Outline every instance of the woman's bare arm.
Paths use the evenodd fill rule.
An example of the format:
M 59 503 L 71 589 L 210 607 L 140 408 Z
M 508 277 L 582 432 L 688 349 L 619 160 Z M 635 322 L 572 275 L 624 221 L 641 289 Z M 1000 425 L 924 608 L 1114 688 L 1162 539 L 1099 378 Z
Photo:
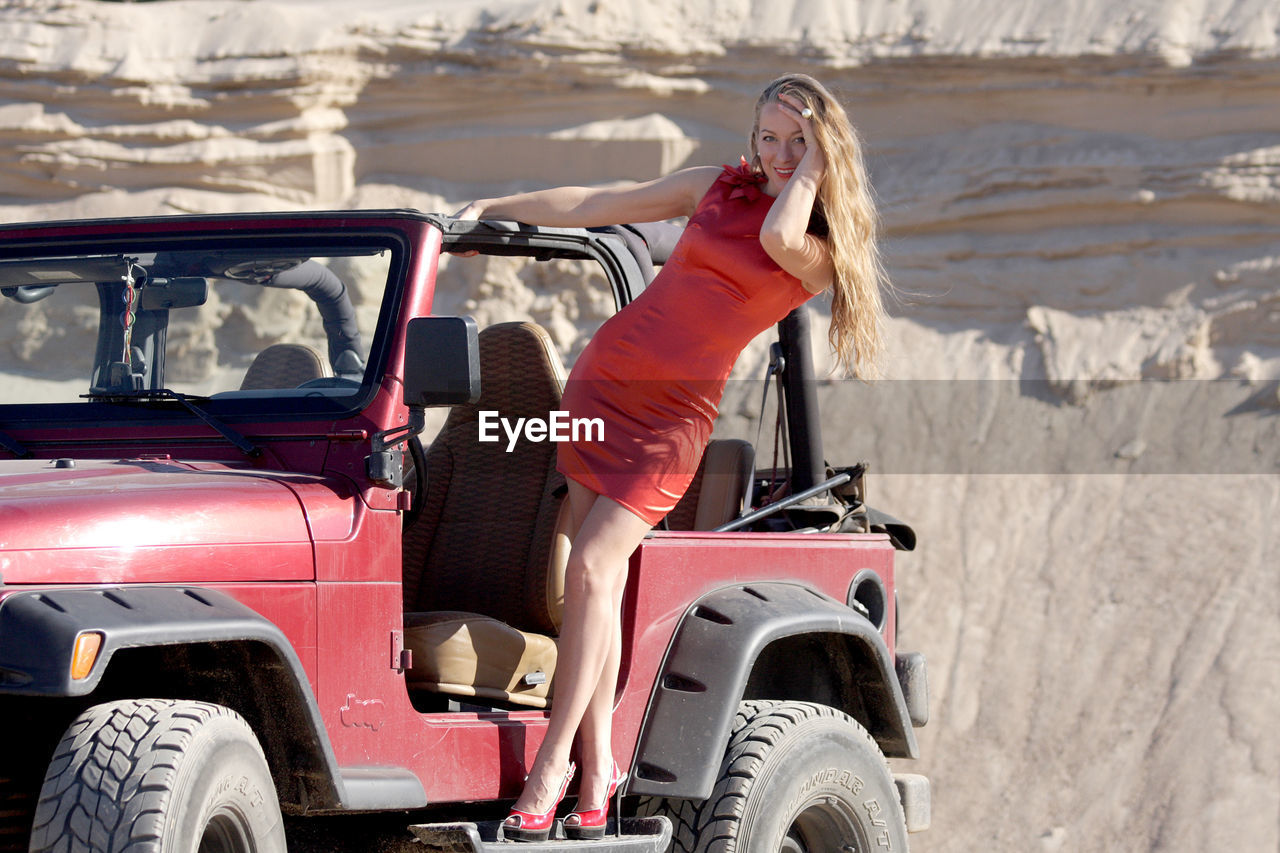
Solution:
M 760 241 L 765 250 L 782 269 L 799 279 L 802 285 L 812 293 L 820 293 L 833 283 L 834 267 L 826 240 L 806 232 L 813 205 L 811 198 L 816 196 L 816 187 L 811 189 L 800 184 L 801 174 L 798 168 L 771 209 L 762 226 Z
M 589 227 L 631 222 L 658 221 L 691 214 L 722 170 L 715 167 L 693 167 L 647 182 L 607 187 L 560 187 L 492 199 L 478 199 L 455 214 L 458 219 L 505 219 L 552 227 Z

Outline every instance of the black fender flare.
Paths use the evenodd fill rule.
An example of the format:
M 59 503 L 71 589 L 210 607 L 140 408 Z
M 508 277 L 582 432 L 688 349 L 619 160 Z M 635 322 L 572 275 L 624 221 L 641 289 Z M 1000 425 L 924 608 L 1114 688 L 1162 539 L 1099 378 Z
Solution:
M 305 809 L 343 808 L 349 797 L 309 681 L 293 647 L 275 624 L 229 595 L 207 588 L 167 586 L 127 586 L 115 587 L 41 589 L 15 592 L 0 600 L 0 696 L 87 697 L 94 693 L 115 654 L 132 649 L 198 644 L 243 643 L 265 648 L 265 658 L 284 670 L 289 696 L 279 696 L 274 709 L 294 714 L 292 732 L 304 743 L 295 745 L 289 758 L 308 779 Z M 71 664 L 76 637 L 88 630 L 102 634 L 101 647 L 91 672 L 81 680 L 71 678 Z
M 875 671 L 860 675 L 858 687 L 869 696 L 873 718 L 867 727 L 887 755 L 916 758 L 918 748 L 892 657 L 881 634 L 864 616 L 842 603 L 797 583 L 763 582 L 737 585 L 713 591 L 695 602 L 682 617 L 657 678 L 638 742 L 633 777 L 627 794 L 701 800 L 711 795 L 737 710 L 759 655 L 773 641 L 805 634 L 841 635 Z

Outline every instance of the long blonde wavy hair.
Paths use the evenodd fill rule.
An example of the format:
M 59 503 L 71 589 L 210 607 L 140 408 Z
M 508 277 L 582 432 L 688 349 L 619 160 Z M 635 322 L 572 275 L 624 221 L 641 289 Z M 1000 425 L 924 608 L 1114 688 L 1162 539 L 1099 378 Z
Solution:
M 780 93 L 791 96 L 813 111 L 811 122 L 816 140 L 826 160 L 826 173 L 818 191 L 810 230 L 826 237 L 834 266 L 832 293 L 832 316 L 828 337 L 840 367 L 860 378 L 873 378 L 879 374 L 878 365 L 883 346 L 884 309 L 881 292 L 890 286 L 881 262 L 878 245 L 879 221 L 867 176 L 860 140 L 842 105 L 822 84 L 808 75 L 793 73 L 776 78 L 764 90 L 757 101 L 750 138 L 753 169 L 761 171 L 757 142 L 761 110 L 770 102 L 778 102 Z

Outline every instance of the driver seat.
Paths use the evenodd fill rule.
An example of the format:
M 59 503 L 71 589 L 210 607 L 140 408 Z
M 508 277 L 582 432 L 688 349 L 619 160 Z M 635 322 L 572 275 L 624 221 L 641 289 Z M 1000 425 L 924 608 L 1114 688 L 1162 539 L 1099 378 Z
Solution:
M 303 344 L 281 343 L 269 346 L 257 354 L 242 380 L 240 390 L 259 390 L 295 388 L 310 380 L 331 376 L 328 365 L 315 350 Z
M 422 510 L 405 530 L 403 545 L 405 645 L 413 654 L 406 682 L 411 689 L 488 699 L 536 708 L 547 707 L 555 666 L 569 541 L 567 533 L 569 518 L 564 479 L 555 469 L 556 443 L 518 440 L 510 453 L 501 427 L 498 442 L 478 442 L 480 411 L 495 411 L 503 418 L 547 418 L 560 404 L 566 374 L 547 332 L 532 322 L 514 322 L 491 325 L 478 333 L 482 395 L 476 403 L 454 407 L 424 457 L 427 488 Z

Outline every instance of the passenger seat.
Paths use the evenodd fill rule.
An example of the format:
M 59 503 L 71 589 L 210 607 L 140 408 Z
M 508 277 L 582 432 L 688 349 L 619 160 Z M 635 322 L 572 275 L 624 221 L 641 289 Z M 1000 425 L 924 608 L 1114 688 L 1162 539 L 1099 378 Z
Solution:
M 709 442 L 698 469 L 686 493 L 666 518 L 668 530 L 706 531 L 737 518 L 750 503 L 750 490 L 754 473 L 754 448 L 749 442 L 738 439 L 716 439 Z

